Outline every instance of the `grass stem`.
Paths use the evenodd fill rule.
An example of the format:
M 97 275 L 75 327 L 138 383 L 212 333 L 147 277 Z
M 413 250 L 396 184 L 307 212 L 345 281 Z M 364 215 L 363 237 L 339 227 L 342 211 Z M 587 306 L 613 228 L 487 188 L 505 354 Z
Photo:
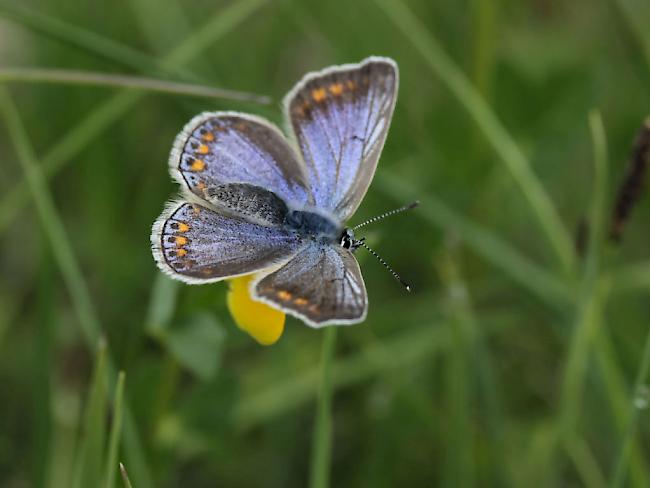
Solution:
M 12 82 L 65 84 L 112 87 L 117 88 L 131 88 L 173 95 L 181 95 L 210 98 L 218 98 L 267 104 L 271 101 L 270 97 L 256 94 L 189 83 L 178 82 L 144 77 L 75 70 L 40 68 L 0 68 L 0 83 Z
M 647 389 L 646 383 L 650 372 L 650 330 L 646 337 L 641 362 L 634 385 L 632 395 L 628 419 L 628 424 L 618 454 L 612 479 L 611 486 L 617 488 L 624 486 L 628 463 L 633 447 L 633 443 L 637 430 L 638 422 L 641 410 L 648 408 L 648 402 L 650 402 L 650 394 Z
M 485 100 L 435 38 L 425 28 L 404 3 L 391 0 L 375 0 L 378 6 L 383 9 L 392 22 L 411 42 L 424 58 L 429 68 L 436 74 L 463 106 L 480 129 L 518 185 L 552 246 L 563 269 L 568 273 L 573 270 L 575 258 L 572 238 L 560 218 L 550 197 L 533 171 L 528 160 L 514 140 Z
M 310 488 L 328 488 L 330 483 L 330 471 L 332 444 L 332 390 L 331 375 L 337 331 L 336 325 L 325 328 L 322 350 L 321 360 L 320 383 L 317 402 L 317 409 L 313 436 L 310 481 Z

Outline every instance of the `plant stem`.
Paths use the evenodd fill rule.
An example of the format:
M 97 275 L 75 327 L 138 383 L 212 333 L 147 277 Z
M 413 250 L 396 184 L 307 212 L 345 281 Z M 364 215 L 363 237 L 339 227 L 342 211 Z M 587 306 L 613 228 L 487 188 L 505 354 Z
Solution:
M 332 435 L 332 427 L 331 408 L 332 398 L 331 369 L 334 355 L 337 327 L 333 326 L 325 328 L 322 350 L 321 363 L 321 376 L 313 438 L 310 480 L 310 488 L 325 488 L 329 487 Z
M 0 83 L 13 82 L 69 84 L 123 88 L 131 88 L 168 94 L 210 98 L 221 98 L 233 100 L 254 102 L 268 104 L 272 100 L 268 96 L 190 83 L 186 83 L 145 77 L 76 70 L 33 68 L 1 68 L 0 73 Z
M 636 398 L 636 396 L 641 394 L 650 372 L 650 332 L 648 332 L 646 339 L 641 362 L 634 385 L 633 396 L 630 409 L 628 425 L 618 455 L 611 485 L 613 487 L 620 487 L 624 486 L 629 456 L 630 457 L 639 417 L 640 410 L 647 407 L 648 398 Z
M 553 248 L 564 271 L 570 275 L 575 264 L 575 258 L 572 239 L 561 219 L 549 195 L 534 172 L 528 160 L 511 135 L 485 100 L 454 61 L 444 50 L 437 40 L 411 11 L 405 3 L 391 0 L 375 0 L 376 4 L 382 9 L 393 23 L 410 41 L 425 60 L 427 65 L 432 71 L 447 87 L 465 109 L 483 133 L 521 190 L 539 224 Z
M 50 244 L 72 302 L 76 314 L 87 346 L 91 348 L 98 343 L 103 329 L 93 304 L 88 287 L 60 215 L 57 210 L 40 165 L 37 160 L 18 111 L 9 93 L 0 86 L 0 116 L 4 117 L 5 123 L 16 152 L 18 160 L 22 167 L 29 190 L 34 201 L 39 219 Z M 131 463 L 136 466 L 140 487 L 153 486 L 152 478 L 144 458 L 144 452 L 128 406 L 124 405 L 125 424 L 124 426 L 125 448 L 131 456 Z M 109 358 L 108 363 L 109 376 L 115 377 L 115 369 Z

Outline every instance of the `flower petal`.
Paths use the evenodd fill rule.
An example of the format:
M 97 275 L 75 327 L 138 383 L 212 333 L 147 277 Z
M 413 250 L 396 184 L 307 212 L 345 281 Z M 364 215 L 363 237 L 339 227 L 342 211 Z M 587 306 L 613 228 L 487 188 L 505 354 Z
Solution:
M 254 275 L 246 275 L 229 280 L 229 290 L 227 294 L 227 305 L 234 320 L 238 327 L 246 332 L 262 345 L 271 345 L 279 339 L 284 329 L 285 314 L 251 298 L 249 290 L 249 285 Z

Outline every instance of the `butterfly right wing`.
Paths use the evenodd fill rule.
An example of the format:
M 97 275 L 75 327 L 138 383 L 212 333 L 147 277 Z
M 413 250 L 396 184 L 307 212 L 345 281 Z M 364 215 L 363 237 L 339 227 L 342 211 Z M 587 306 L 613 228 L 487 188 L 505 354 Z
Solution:
M 151 238 L 153 254 L 160 269 L 172 277 L 188 283 L 205 283 L 219 281 L 226 278 L 253 273 L 281 264 L 297 253 L 304 246 L 297 236 L 279 226 L 271 226 L 255 223 L 238 216 L 224 214 L 195 203 L 176 202 L 169 205 L 153 226 Z
M 275 271 L 263 277 L 252 284 L 252 297 L 297 317 L 310 326 L 317 328 L 331 324 L 355 324 L 365 320 L 368 307 L 367 293 L 357 260 L 350 251 L 339 246 L 325 245 L 311 242 L 298 252 L 292 259 Z
M 307 74 L 289 93 L 284 99 L 285 117 L 290 125 L 289 130 L 296 142 L 305 161 L 315 203 L 318 208 L 331 212 L 343 222 L 347 221 L 357 209 L 371 182 L 387 135 L 396 101 L 399 75 L 396 63 L 388 58 L 370 57 L 357 64 L 334 66 L 321 71 Z

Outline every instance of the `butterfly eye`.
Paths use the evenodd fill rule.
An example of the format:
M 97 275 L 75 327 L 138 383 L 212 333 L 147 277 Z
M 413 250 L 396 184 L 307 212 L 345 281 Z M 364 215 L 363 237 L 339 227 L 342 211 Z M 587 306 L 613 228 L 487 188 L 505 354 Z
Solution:
M 343 248 L 348 249 L 352 247 L 354 239 L 354 235 L 350 229 L 344 229 L 344 230 L 341 236 L 340 244 Z

